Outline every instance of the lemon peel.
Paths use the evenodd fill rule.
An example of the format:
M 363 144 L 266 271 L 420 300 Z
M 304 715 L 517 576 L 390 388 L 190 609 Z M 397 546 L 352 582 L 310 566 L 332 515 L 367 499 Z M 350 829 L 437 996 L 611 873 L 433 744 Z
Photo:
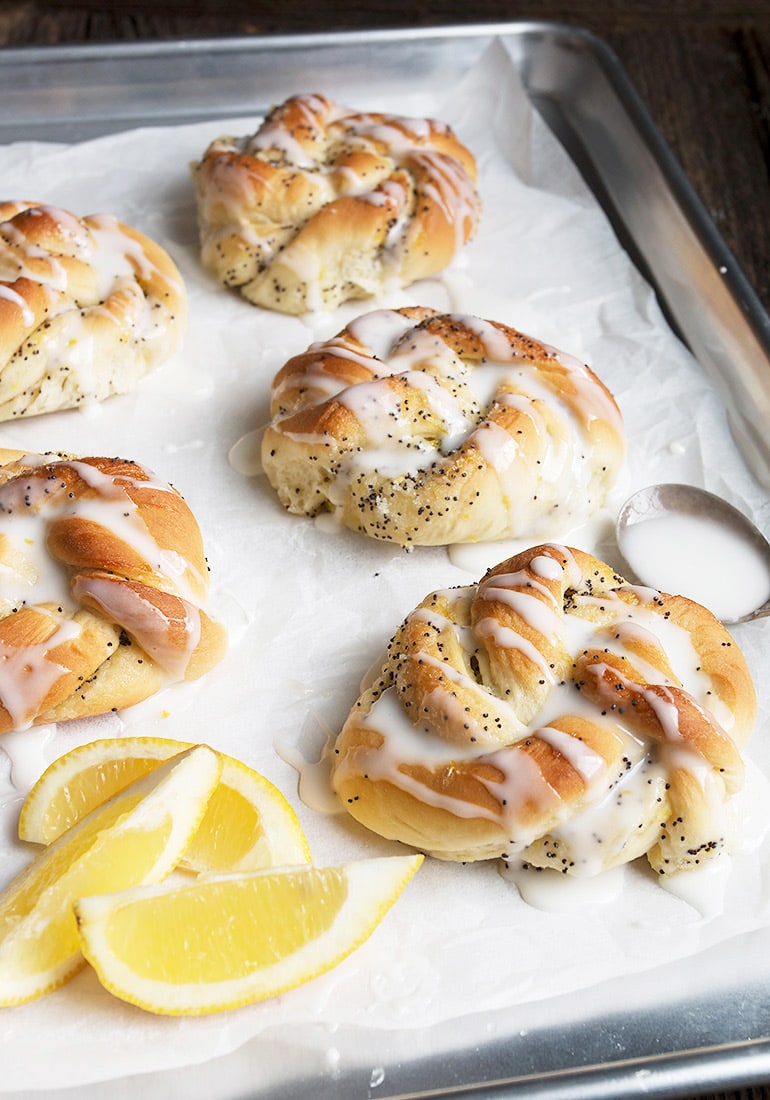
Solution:
M 310 848 L 295 812 L 281 792 L 269 780 L 235 758 L 219 752 L 222 768 L 220 783 L 213 794 L 201 825 L 181 862 L 186 868 L 198 871 L 254 870 L 266 867 L 310 862 Z M 19 839 L 48 845 L 97 806 L 131 782 L 158 767 L 162 761 L 190 747 L 192 743 L 163 738 L 134 736 L 102 739 L 78 746 L 53 761 L 33 786 L 22 806 L 18 827 Z
M 359 947 L 373 932 L 423 862 L 422 854 L 365 859 L 323 869 L 310 866 L 228 875 L 207 876 L 181 886 L 143 887 L 78 900 L 75 907 L 82 950 L 104 986 L 115 996 L 151 1012 L 166 1015 L 200 1015 L 234 1008 L 275 996 L 328 972 Z
M 73 906 L 75 900 L 84 895 L 124 889 L 137 884 L 161 881 L 174 869 L 198 827 L 223 768 L 216 753 L 203 745 L 190 748 L 125 788 L 42 851 L 0 894 L 0 1005 L 20 1004 L 61 986 L 83 966 Z

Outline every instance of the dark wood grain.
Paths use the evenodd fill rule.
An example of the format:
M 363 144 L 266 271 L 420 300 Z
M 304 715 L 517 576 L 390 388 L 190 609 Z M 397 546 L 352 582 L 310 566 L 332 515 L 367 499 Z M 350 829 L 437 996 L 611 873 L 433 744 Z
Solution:
M 516 19 L 546 19 L 582 27 L 602 37 L 617 56 L 766 309 L 770 310 L 770 0 L 572 0 L 541 0 L 537 2 L 481 0 L 461 4 L 460 0 L 339 0 L 313 4 L 303 0 L 139 0 L 106 6 L 103 0 L 83 0 L 79 3 L 0 0 L 0 46 L 275 34 L 397 26 L 435 26 L 468 23 L 505 22 Z M 770 1100 L 770 1084 L 702 1096 L 698 1100 Z

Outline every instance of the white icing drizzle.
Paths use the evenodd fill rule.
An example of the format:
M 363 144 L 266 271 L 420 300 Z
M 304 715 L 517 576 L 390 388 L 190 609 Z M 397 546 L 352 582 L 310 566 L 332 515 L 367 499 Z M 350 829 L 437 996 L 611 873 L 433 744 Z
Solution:
M 68 280 L 65 267 L 57 257 L 38 245 L 31 243 L 12 221 L 7 221 L 0 225 L 0 236 L 10 248 L 6 247 L 0 250 L 0 270 L 5 278 L 7 273 L 13 280 L 24 278 L 40 283 L 54 291 L 62 291 L 66 289 Z M 41 267 L 44 273 L 41 279 Z
M 554 597 L 546 586 L 530 581 L 526 574 L 497 574 L 487 581 L 480 582 L 478 598 L 502 603 L 516 613 L 531 627 L 548 640 L 553 640 L 560 635 L 562 627 L 562 616 L 557 613 Z M 545 594 L 549 602 L 545 602 L 534 595 L 535 591 Z
M 587 788 L 590 794 L 592 786 L 597 786 L 597 780 L 602 780 L 606 776 L 607 768 L 603 757 L 580 740 L 556 728 L 547 726 L 540 726 L 534 731 L 534 735 L 545 741 L 565 757 L 586 782 Z
M 301 393 L 306 400 L 308 394 L 312 393 L 316 403 L 335 396 L 340 392 L 340 380 L 338 374 L 327 374 L 327 363 L 322 354 L 313 360 L 309 355 L 314 352 L 332 352 L 336 358 L 346 360 L 364 367 L 367 371 L 371 371 L 371 362 L 367 356 L 351 348 L 341 340 L 336 338 L 323 343 L 312 344 L 308 350 L 308 360 L 302 374 L 292 373 L 273 386 L 272 399 L 279 407 L 283 404 L 284 396 Z
M 52 636 L 44 644 L 17 646 L 0 642 L 0 696 L 17 729 L 25 727 L 37 715 L 48 691 L 67 670 L 49 657 L 53 648 L 78 636 L 82 627 L 70 617 L 81 607 L 80 596 L 91 597 L 107 617 L 131 634 L 171 681 L 182 679 L 200 638 L 201 622 L 195 588 L 206 586 L 193 563 L 175 550 L 160 546 L 147 527 L 138 506 L 128 494 L 129 489 L 175 492 L 170 486 L 149 475 L 146 480 L 123 473 L 116 478 L 87 462 L 29 455 L 21 463 L 34 471 L 52 462 L 50 477 L 18 475 L 0 486 L 0 615 L 11 615 L 20 608 L 34 607 L 38 613 L 54 615 L 46 606 L 58 607 L 61 620 Z M 45 539 L 51 521 L 70 518 L 92 522 L 129 547 L 162 578 L 164 590 L 177 600 L 173 624 L 168 622 L 152 604 L 113 576 L 70 578 L 70 569 L 48 552 Z M 91 492 L 65 494 L 56 466 L 73 469 Z
M 332 815 L 341 814 L 344 810 L 332 789 L 330 780 L 331 764 L 329 756 L 323 753 L 318 761 L 311 762 L 306 759 L 297 747 L 278 740 L 273 746 L 281 759 L 295 770 L 298 776 L 298 793 L 303 803 L 317 813 Z
M 228 462 L 232 469 L 245 477 L 255 477 L 264 472 L 261 460 L 261 444 L 265 426 L 261 426 L 256 429 L 246 433 L 237 440 L 228 450 Z
M 412 327 L 413 321 L 397 311 L 383 309 L 370 311 L 360 315 L 347 325 L 348 331 L 363 347 L 369 349 L 371 356 L 365 353 L 364 361 L 369 367 L 371 357 L 380 361 L 377 365 L 378 372 L 389 373 L 388 357 L 397 351 L 400 340 Z M 324 343 L 334 351 L 335 339 Z
M 82 221 L 64 209 L 43 205 L 24 212 L 32 217 L 46 215 L 57 224 L 64 237 L 60 253 L 31 242 L 19 228 L 9 221 L 0 225 L 0 234 L 12 247 L 12 253 L 3 255 L 3 265 L 12 264 L 16 270 L 16 277 L 26 277 L 60 292 L 70 285 L 64 259 L 73 258 L 87 265 L 96 278 L 96 286 L 90 292 L 101 302 L 124 280 L 132 281 L 136 277 L 146 281 L 158 274 L 158 268 L 150 259 L 140 242 L 127 234 L 117 219 L 110 215 L 93 215 Z M 164 279 L 179 292 L 182 285 L 164 272 Z
M 500 865 L 500 873 L 504 880 L 514 884 L 524 901 L 535 908 L 551 913 L 583 913 L 592 906 L 608 904 L 620 896 L 624 887 L 625 867 L 621 865 L 606 870 L 594 876 L 557 875 L 532 866 L 524 862 L 511 861 Z
M 497 479 L 506 524 L 496 538 L 508 533 L 547 536 L 554 530 L 583 521 L 602 504 L 612 448 L 602 457 L 590 435 L 594 421 L 603 421 L 622 450 L 623 431 L 620 415 L 611 397 L 577 360 L 546 351 L 570 373 L 561 391 L 552 388 L 545 373 L 490 322 L 459 314 L 449 315 L 448 321 L 471 330 L 482 343 L 482 360 L 466 364 L 442 337 L 393 310 L 375 310 L 356 319 L 348 328 L 358 347 L 351 348 L 343 335 L 312 345 L 300 373 L 287 375 L 275 389 L 274 400 L 280 407 L 286 394 L 286 414 L 334 399 L 353 413 L 362 431 L 356 446 L 337 448 L 330 502 L 340 504 L 362 477 L 386 478 L 400 484 L 430 472 L 450 456 L 472 448 Z M 370 379 L 353 384 L 327 367 L 329 355 L 351 360 L 366 369 Z M 329 445 L 323 433 L 291 431 L 280 414 L 273 423 L 286 437 L 308 445 Z M 518 434 L 519 418 L 509 432 L 502 417 L 513 408 L 528 425 L 529 439 Z
M 410 655 L 420 664 L 430 663 L 444 674 L 427 702 L 438 713 L 465 726 L 469 738 L 460 745 L 436 733 L 427 720 L 411 719 L 399 700 L 398 684 L 386 687 L 363 716 L 354 712 L 353 721 L 382 735 L 381 746 L 349 748 L 335 767 L 335 782 L 342 785 L 352 773 L 387 782 L 431 806 L 443 809 L 458 817 L 498 821 L 509 839 L 506 860 L 526 859 L 527 847 L 545 836 L 555 869 L 592 877 L 630 852 L 630 859 L 647 850 L 657 834 L 660 801 L 673 774 L 685 771 L 698 786 L 716 838 L 731 836 L 731 804 L 719 772 L 681 732 L 674 688 L 683 691 L 708 722 L 731 726 L 732 715 L 718 699 L 713 681 L 703 670 L 691 633 L 654 609 L 648 590 L 632 590 L 646 602 L 626 602 L 616 590 L 594 595 L 584 589 L 571 593 L 571 608 L 556 616 L 554 595 L 535 577 L 579 587 L 582 579 L 575 558 L 564 547 L 552 547 L 558 553 L 535 556 L 527 570 L 489 576 L 476 588 L 476 600 L 496 600 L 515 614 L 504 626 L 491 616 L 481 616 L 472 628 L 454 624 L 450 618 L 424 606 L 411 614 L 442 632 L 452 630 L 469 667 L 485 641 L 524 653 L 542 673 L 543 703 L 526 725 L 517 719 L 513 706 L 458 669 L 425 651 Z M 545 742 L 568 762 L 583 780 L 585 789 L 577 807 L 561 801 L 523 744 L 536 738 Z M 462 763 L 486 786 L 497 803 L 494 811 L 430 787 L 404 768 L 451 771 Z M 571 678 L 559 680 L 549 662 L 515 626 L 516 615 L 526 629 L 533 629 L 576 659 L 581 654 L 592 655 L 581 674 L 600 685 L 596 693 L 579 690 Z M 661 735 L 648 739 L 632 710 L 612 709 L 601 687 L 605 673 L 642 697 L 658 720 Z M 585 719 L 610 731 L 619 742 L 623 764 L 616 775 L 599 752 L 568 731 L 570 720 Z M 455 686 L 474 692 L 487 709 L 511 713 L 505 727 L 506 744 L 490 748 L 490 733 L 466 710 L 454 695 Z M 472 587 L 437 593 L 446 601 L 470 599 Z M 600 659 L 603 652 L 627 660 L 627 673 Z M 527 815 L 534 804 L 546 817 L 532 826 Z M 604 614 L 595 622 L 585 614 L 600 605 Z M 495 768 L 499 778 L 490 780 L 480 763 Z M 646 647 L 644 659 L 635 652 L 640 643 Z
M 294 136 L 291 130 L 283 124 L 283 119 L 273 118 L 264 121 L 257 132 L 243 140 L 244 151 L 254 155 L 275 150 L 282 154 L 297 167 L 316 167 L 316 160 L 306 153 L 304 147 Z M 344 110 L 333 105 L 329 108 L 326 101 L 320 96 L 309 94 L 296 97 L 294 101 L 303 117 L 303 124 L 313 131 L 318 130 L 318 117 L 322 116 L 327 124 L 344 114 Z
M 47 641 L 22 647 L 7 644 L 0 640 L 0 699 L 13 720 L 15 728 L 23 728 L 29 725 L 38 711 L 40 702 L 44 699 L 52 687 L 67 670 L 50 657 L 50 652 L 61 644 L 77 637 L 80 633 L 80 626 L 70 619 L 62 619 Z M 39 607 L 37 612 L 50 615 L 52 619 L 59 618 L 45 608 Z
M 419 190 L 439 206 L 446 220 L 454 229 L 456 253 L 463 247 L 466 223 L 475 224 L 477 213 L 477 202 L 475 188 L 469 176 L 460 163 L 453 158 L 435 151 L 421 150 L 411 156 L 412 161 L 424 169 L 424 175 L 419 178 Z
M 187 601 L 178 600 L 179 617 L 173 623 L 182 623 L 182 640 L 177 631 L 172 632 L 172 625 L 161 611 L 145 596 L 117 580 L 105 577 L 76 577 L 73 583 L 74 595 L 81 600 L 85 595 L 96 602 L 110 620 L 120 623 L 172 680 L 183 680 L 192 655 L 199 642 L 201 629 L 200 610 Z
M 18 307 L 21 312 L 23 322 L 27 327 L 31 327 L 34 323 L 35 317 L 34 311 L 30 308 L 24 297 L 11 287 L 0 283 L 0 297 L 11 302 Z
M 106 529 L 129 547 L 168 583 L 170 589 L 191 602 L 196 602 L 192 583 L 201 584 L 203 580 L 193 564 L 177 552 L 159 545 L 146 526 L 136 504 L 128 494 L 127 489 L 151 489 L 173 494 L 174 490 L 167 484 L 151 476 L 141 480 L 121 473 L 119 481 L 94 465 L 77 460 L 64 462 L 94 491 L 95 496 L 77 495 L 70 499 L 61 495 L 55 506 L 50 503 L 47 480 L 39 478 L 16 478 L 0 487 L 0 514 L 13 515 L 13 523 L 6 534 L 23 554 L 30 543 L 29 522 L 34 516 L 41 529 L 54 518 L 71 517 L 86 520 Z M 44 541 L 38 537 L 31 542 L 37 549 L 37 566 L 44 566 Z M 26 456 L 23 461 L 27 466 L 44 466 L 46 457 Z M 54 563 L 52 580 L 43 579 L 43 586 L 58 582 L 60 567 Z M 66 603 L 66 593 L 61 596 Z
M 423 703 L 428 708 L 434 703 L 458 729 L 463 731 L 466 739 L 480 746 L 494 744 L 495 739 L 491 737 L 489 732 L 472 714 L 466 712 L 463 705 L 451 691 L 436 689 L 425 697 Z M 461 686 L 465 692 L 477 695 L 481 702 L 486 703 L 486 693 L 484 688 L 476 683 L 470 676 L 450 667 L 432 655 L 422 651 L 419 655 L 420 662 L 434 667 L 440 671 L 443 678 L 450 684 Z M 508 723 L 514 731 L 522 728 L 512 709 L 503 707 L 507 712 Z
M 542 652 L 528 639 L 516 631 L 499 623 L 497 619 L 488 617 L 478 621 L 475 626 L 475 632 L 478 637 L 485 639 L 491 639 L 494 644 L 502 648 L 516 649 L 527 656 L 540 670 L 545 678 L 554 680 L 554 674 Z
M 113 280 L 138 277 L 140 281 L 147 282 L 157 274 L 158 268 L 150 259 L 146 250 L 138 240 L 126 233 L 117 219 L 110 215 L 90 215 L 88 221 L 93 237 L 93 250 L 88 258 L 101 279 L 100 296 L 106 298 L 111 289 Z M 182 289 L 182 283 L 166 273 L 163 279 L 179 293 Z
M 44 374 L 27 382 L 31 392 L 0 394 L 0 400 L 24 399 L 28 404 L 17 408 L 16 415 L 23 414 L 39 389 L 45 389 L 45 378 L 59 374 L 66 379 L 66 389 L 81 402 L 92 396 L 105 397 L 114 387 L 109 365 L 98 362 L 99 342 L 104 340 L 104 327 L 89 325 L 88 319 L 111 322 L 123 338 L 121 342 L 136 349 L 140 363 L 172 352 L 179 338 L 170 335 L 176 320 L 168 301 L 175 302 L 183 313 L 185 290 L 180 276 L 174 276 L 171 263 L 160 269 L 152 260 L 147 248 L 111 215 L 93 215 L 81 220 L 62 208 L 43 205 L 19 210 L 17 216 L 28 221 L 46 216 L 52 223 L 52 240 L 46 247 L 33 242 L 13 218 L 0 224 L 0 296 L 19 305 L 25 325 L 30 331 L 8 363 L 24 362 L 35 356 Z M 36 328 L 36 315 L 17 288 L 8 285 L 24 278 L 38 285 L 45 296 L 45 313 Z
M 398 278 L 412 247 L 411 229 L 416 217 L 420 218 L 427 202 L 436 205 L 453 231 L 455 254 L 460 250 L 477 223 L 478 209 L 475 181 L 459 159 L 434 147 L 434 137 L 444 138 L 450 134 L 449 126 L 432 120 L 353 112 L 316 95 L 293 96 L 289 113 L 279 111 L 265 119 L 256 133 L 243 140 L 221 138 L 210 146 L 209 155 L 234 150 L 302 174 L 315 193 L 305 215 L 308 220 L 329 202 L 348 197 L 381 207 L 390 207 L 393 214 L 384 245 L 376 255 L 376 270 L 368 276 L 360 272 L 361 290 L 375 292 L 383 279 Z M 216 199 L 205 199 L 206 218 L 215 211 L 209 208 L 212 201 L 220 205 L 224 194 L 231 205 L 231 224 L 222 232 L 229 233 L 235 225 L 239 236 L 248 240 L 249 225 L 237 209 L 250 209 L 254 199 L 250 192 L 248 167 L 241 172 L 214 171 L 223 186 L 216 188 Z M 317 257 L 296 237 L 280 250 L 280 260 L 306 288 L 310 310 L 324 307 Z M 264 256 L 275 257 L 280 229 L 272 240 L 257 233 L 253 246 Z M 359 174 L 349 160 L 361 153 L 370 155 L 376 167 Z M 241 183 L 234 178 L 243 175 Z

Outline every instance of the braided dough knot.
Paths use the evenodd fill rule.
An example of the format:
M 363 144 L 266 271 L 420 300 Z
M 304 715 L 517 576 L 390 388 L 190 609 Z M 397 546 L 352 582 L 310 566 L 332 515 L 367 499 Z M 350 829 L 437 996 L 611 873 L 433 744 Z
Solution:
M 546 537 L 580 523 L 603 503 L 625 459 L 622 419 L 612 395 L 590 369 L 576 359 L 503 324 L 466 315 L 444 314 L 423 307 L 373 311 L 356 319 L 332 339 L 316 344 L 287 362 L 274 379 L 270 422 L 263 436 L 262 464 L 283 505 L 294 514 L 312 515 L 331 510 L 343 525 L 372 537 L 405 545 L 438 545 L 515 537 Z
M 686 599 L 634 587 L 591 554 L 543 543 L 495 567 L 476 585 L 434 592 L 408 616 L 393 639 L 379 680 L 360 696 L 338 737 L 333 754 L 333 785 L 350 814 L 373 830 L 449 860 L 500 858 L 575 875 L 589 875 L 644 855 L 659 874 L 692 869 L 731 846 L 731 799 L 744 781 L 740 748 L 751 735 L 757 700 L 745 660 L 727 631 L 707 610 Z
M 0 731 L 102 713 L 138 703 L 171 681 L 197 678 L 219 661 L 225 649 L 225 633 L 201 608 L 208 591 L 208 575 L 200 532 L 193 514 L 178 492 L 137 464 L 118 459 L 19 455 L 0 467 Z
M 24 417 L 75 406 L 88 399 L 99 400 L 130 390 L 146 372 L 170 358 L 181 346 L 186 318 L 186 293 L 180 273 L 166 252 L 151 239 L 105 214 L 80 218 L 63 209 L 26 202 L 0 202 L 0 420 Z
M 243 296 L 255 304 L 293 315 L 318 309 L 333 309 L 347 299 L 374 296 L 391 283 L 404 286 L 444 270 L 477 229 L 476 160 L 446 124 L 439 121 L 351 111 L 321 95 L 296 95 L 272 110 L 255 134 L 245 138 L 222 137 L 213 142 L 193 170 L 196 184 L 203 261 L 226 286 L 239 287 Z

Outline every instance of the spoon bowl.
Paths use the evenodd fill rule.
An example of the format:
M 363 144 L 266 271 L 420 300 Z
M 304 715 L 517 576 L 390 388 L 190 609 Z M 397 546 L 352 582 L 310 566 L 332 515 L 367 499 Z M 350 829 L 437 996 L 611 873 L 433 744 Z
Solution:
M 770 543 L 746 515 L 719 496 L 694 486 L 683 484 L 660 484 L 639 490 L 626 500 L 615 523 L 619 552 L 640 582 L 656 589 L 687 596 L 709 608 L 724 622 L 730 624 L 749 621 L 770 615 Z

